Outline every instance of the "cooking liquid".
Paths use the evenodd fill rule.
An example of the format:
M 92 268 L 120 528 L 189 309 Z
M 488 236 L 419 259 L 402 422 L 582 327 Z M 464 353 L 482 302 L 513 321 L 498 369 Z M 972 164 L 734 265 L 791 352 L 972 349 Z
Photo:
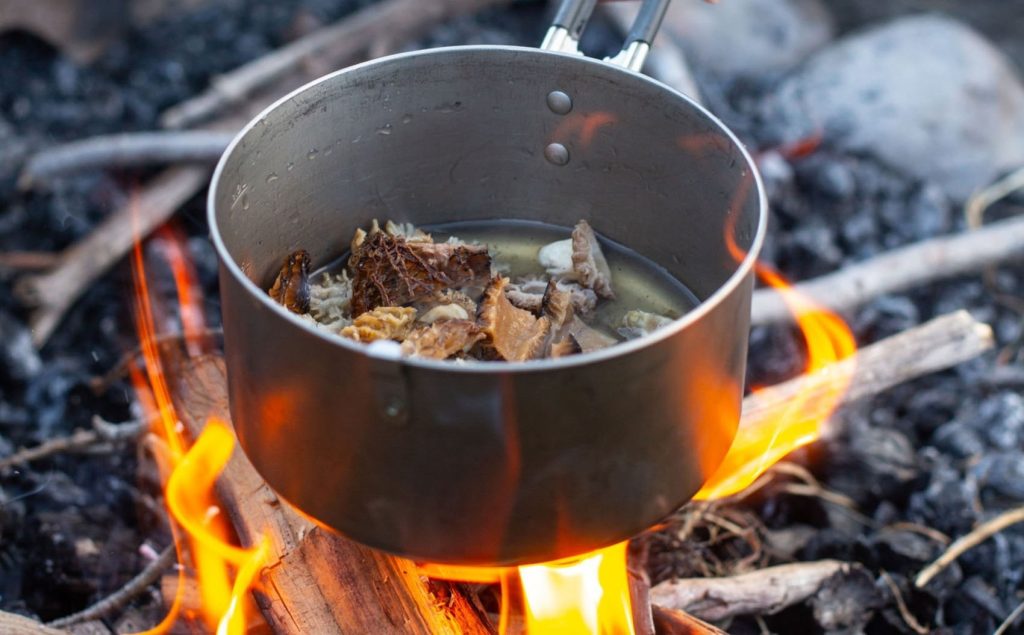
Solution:
M 698 305 L 700 301 L 689 288 L 659 265 L 628 248 L 600 236 L 600 227 L 594 227 L 612 274 L 612 285 L 616 296 L 614 300 L 599 300 L 596 310 L 584 319 L 588 324 L 620 339 L 617 330 L 621 325 L 623 315 L 631 310 L 640 310 L 674 319 L 680 317 Z M 542 222 L 517 220 L 467 221 L 418 226 L 432 236 L 435 242 L 443 242 L 453 236 L 467 243 L 487 245 L 493 264 L 501 275 L 509 277 L 513 282 L 524 276 L 540 277 L 546 281 L 549 277 L 539 263 L 538 253 L 541 248 L 553 242 L 570 238 L 572 229 Z M 347 252 L 339 259 L 318 270 L 311 278 L 317 280 L 322 272 L 338 273 L 345 265 L 349 256 Z

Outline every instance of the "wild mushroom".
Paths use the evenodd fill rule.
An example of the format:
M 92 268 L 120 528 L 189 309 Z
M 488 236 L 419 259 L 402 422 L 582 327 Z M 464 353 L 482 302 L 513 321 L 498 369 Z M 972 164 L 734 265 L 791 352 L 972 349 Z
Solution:
M 506 295 L 515 306 L 539 314 L 541 310 L 542 301 L 547 288 L 548 282 L 536 277 L 524 277 L 508 285 L 506 289 Z M 570 293 L 573 310 L 578 314 L 587 315 L 595 309 L 597 302 L 597 296 L 591 289 L 587 289 L 574 282 L 563 280 L 555 280 L 558 290 Z
M 508 278 L 497 277 L 492 280 L 485 293 L 484 298 L 479 308 L 477 322 L 487 339 L 488 346 L 494 350 L 500 358 L 509 361 L 521 361 L 536 358 L 543 353 L 547 336 L 551 325 L 548 317 L 537 318 L 530 312 L 513 306 L 505 294 Z
M 630 310 L 623 317 L 621 321 L 621 327 L 617 329 L 618 333 L 627 340 L 641 337 L 669 324 L 673 321 L 671 318 L 640 310 Z
M 275 301 L 284 306 L 293 313 L 302 314 L 308 313 L 310 309 L 310 296 L 309 273 L 311 262 L 309 254 L 304 250 L 297 250 L 286 258 L 273 284 L 268 293 Z
M 378 307 L 355 318 L 352 324 L 343 328 L 339 333 L 343 336 L 361 342 L 369 342 L 385 339 L 401 341 L 411 332 L 417 311 L 412 308 L 388 306 L 390 307 Z
M 411 332 L 402 343 L 402 351 L 403 355 L 415 356 L 433 359 L 446 359 L 460 353 L 467 353 L 479 341 L 485 337 L 476 323 L 469 320 L 443 320 L 435 322 L 429 326 L 416 329 Z
M 614 299 L 615 295 L 612 286 L 611 272 L 594 231 L 586 220 L 580 220 L 574 228 L 572 234 L 572 253 L 571 258 L 576 277 L 583 286 L 593 290 L 599 296 L 606 299 Z

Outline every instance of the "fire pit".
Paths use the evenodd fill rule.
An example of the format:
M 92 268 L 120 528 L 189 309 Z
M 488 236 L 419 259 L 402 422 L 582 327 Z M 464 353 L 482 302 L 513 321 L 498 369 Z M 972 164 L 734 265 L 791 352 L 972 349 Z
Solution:
M 289 91 L 352 62 L 439 45 L 471 44 L 479 53 L 538 43 L 556 12 L 539 2 L 385 0 L 359 3 L 295 0 L 239 7 L 213 2 L 160 9 L 108 38 L 89 66 L 23 32 L 0 35 L 2 85 L 19 87 L 0 96 L 0 298 L 0 532 L 0 632 L 409 632 L 715 632 L 711 622 L 731 632 L 1010 632 L 1020 624 L 1022 414 L 1018 309 L 1024 224 L 1013 218 L 1024 159 L 1014 148 L 1024 97 L 1018 70 L 976 32 L 945 17 L 894 17 L 910 0 L 881 13 L 805 1 L 674 2 L 646 69 L 726 121 L 736 139 L 683 100 L 714 135 L 669 135 L 662 119 L 630 165 L 676 165 L 656 148 L 713 161 L 741 139 L 762 174 L 773 218 L 761 261 L 747 261 L 763 287 L 753 293 L 749 350 L 744 342 L 746 309 L 734 311 L 731 360 L 750 359 L 746 375 L 730 366 L 734 388 L 718 416 L 739 426 L 729 452 L 645 441 L 652 415 L 608 406 L 629 402 L 626 384 L 651 372 L 620 373 L 585 404 L 603 434 L 574 437 L 573 448 L 591 449 L 623 420 L 634 422 L 597 454 L 577 451 L 576 484 L 536 489 L 541 530 L 501 531 L 512 517 L 494 510 L 507 501 L 473 473 L 510 474 L 504 440 L 467 463 L 434 436 L 432 455 L 415 464 L 392 452 L 398 432 L 374 446 L 377 462 L 347 462 L 371 478 L 359 495 L 410 474 L 429 475 L 389 491 L 430 493 L 407 501 L 421 516 L 360 531 L 345 526 L 360 505 L 331 495 L 332 465 L 293 428 L 246 430 L 235 383 L 272 357 L 292 360 L 277 383 L 269 370 L 253 401 L 279 418 L 310 385 L 308 364 L 342 351 L 369 380 L 350 397 L 387 430 L 389 411 L 371 369 L 409 366 L 438 378 L 457 373 L 449 364 L 384 359 L 310 333 L 254 291 L 224 302 L 229 369 L 222 357 L 220 292 L 230 294 L 235 275 L 220 289 L 200 193 L 210 181 L 210 167 L 243 124 Z M 743 153 L 718 192 L 658 178 L 626 200 L 616 199 L 615 169 L 591 185 L 600 196 L 569 196 L 551 208 L 524 204 L 572 189 L 636 112 L 608 102 L 594 115 L 584 85 L 596 76 L 618 78 L 601 62 L 565 56 L 572 77 L 556 78 L 572 109 L 538 88 L 536 107 L 507 112 L 501 144 L 425 184 L 407 180 L 365 194 L 364 206 L 340 206 L 335 233 L 290 227 L 286 200 L 280 226 L 235 242 L 266 257 L 246 271 L 262 295 L 289 250 L 310 247 L 317 265 L 342 252 L 355 225 L 392 218 L 403 193 L 477 191 L 482 209 L 499 189 L 465 177 L 514 174 L 529 164 L 551 192 L 505 188 L 490 217 L 542 217 L 568 227 L 587 217 L 596 231 L 662 263 L 696 288 L 687 255 L 714 252 L 728 281 L 756 244 L 742 214 L 655 231 L 666 190 L 693 209 L 756 210 L 755 182 L 742 179 Z M 386 115 L 398 99 L 414 101 L 428 89 L 393 94 L 379 83 L 380 108 L 363 113 L 376 149 L 353 166 L 328 130 L 282 166 L 221 188 L 239 218 L 268 203 L 261 193 L 338 165 L 356 171 L 387 158 L 384 179 L 400 173 L 399 142 L 438 122 L 466 121 L 496 93 L 463 91 L 460 107 Z M 531 373 L 572 373 L 655 351 L 708 316 L 574 361 L 513 362 L 508 370 L 465 369 L 462 378 L 507 376 L 510 390 Z M 606 3 L 579 45 L 593 57 L 614 56 L 639 4 Z M 610 456 L 662 457 L 657 479 L 608 478 L 585 498 L 571 493 L 607 473 L 599 458 Z M 664 373 L 658 398 L 678 405 L 723 389 L 712 373 Z M 271 328 L 238 370 L 237 324 L 251 328 L 231 306 L 251 306 Z M 1012 30 L 993 8 L 949 10 L 1000 42 Z M 405 205 L 418 223 L 454 220 L 471 211 L 437 205 Z M 459 537 L 432 530 L 443 506 L 459 505 Z M 639 77 L 630 103 L 655 104 L 667 90 Z M 532 399 L 494 423 L 517 420 L 516 439 L 530 432 Z M 500 171 L 487 167 L 517 142 L 534 149 Z M 435 160 L 475 139 L 465 130 L 431 149 Z M 345 539 L 321 521 L 415 560 L 402 559 Z M 312 346 L 303 360 L 274 340 L 283 332 Z M 964 113 L 993 124 L 966 136 L 954 134 Z M 514 48 L 538 78 L 545 52 Z M 544 464 L 520 462 L 517 477 L 543 481 Z M 413 429 L 422 398 L 394 410 Z M 598 211 L 603 205 L 641 210 L 627 221 Z M 694 435 L 696 414 L 666 407 Z M 239 169 L 286 150 L 271 143 Z M 651 486 L 676 498 L 653 510 Z M 509 535 L 535 551 L 519 559 Z M 450 538 L 448 556 L 425 551 Z M 470 506 L 465 490 L 492 492 Z M 442 59 L 444 50 L 397 59 Z M 504 105 L 528 99 L 511 90 Z

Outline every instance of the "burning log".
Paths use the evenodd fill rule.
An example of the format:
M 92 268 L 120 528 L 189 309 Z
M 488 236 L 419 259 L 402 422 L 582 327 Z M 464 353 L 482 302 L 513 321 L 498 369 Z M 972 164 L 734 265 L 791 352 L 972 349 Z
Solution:
M 314 525 L 287 506 L 272 492 L 241 452 L 236 450 L 216 487 L 222 508 L 228 514 L 243 544 L 256 544 L 262 532 L 271 534 L 271 553 L 262 571 L 257 601 L 269 625 L 280 635 L 392 632 L 399 624 L 402 632 L 427 635 L 438 632 L 474 634 L 490 632 L 490 628 L 465 597 L 452 587 L 445 588 L 447 602 L 438 602 L 412 563 L 368 549 Z M 227 418 L 227 389 L 223 361 L 212 356 L 186 363 L 170 372 L 176 383 L 174 397 L 180 417 L 193 436 L 198 435 L 209 415 Z
M 1007 260 L 1024 256 L 1024 217 L 991 223 L 983 228 L 927 240 L 890 251 L 863 262 L 851 265 L 831 274 L 796 284 L 794 290 L 835 311 L 848 311 L 882 294 L 901 291 L 933 281 L 978 271 Z M 753 300 L 752 324 L 762 325 L 792 321 L 792 314 L 776 290 L 764 289 L 755 292 Z

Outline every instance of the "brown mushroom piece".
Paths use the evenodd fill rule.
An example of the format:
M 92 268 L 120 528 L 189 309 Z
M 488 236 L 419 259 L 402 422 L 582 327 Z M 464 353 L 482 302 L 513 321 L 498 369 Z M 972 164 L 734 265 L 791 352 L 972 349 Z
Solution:
M 304 250 L 297 250 L 286 258 L 269 292 L 270 297 L 293 313 L 302 314 L 308 313 L 310 309 L 310 282 L 309 277 L 311 262 L 309 254 Z
M 352 324 L 343 328 L 339 333 L 343 336 L 361 342 L 370 342 L 383 339 L 402 340 L 411 332 L 416 315 L 416 310 L 412 308 L 390 307 L 378 307 L 355 318 Z
M 548 283 L 540 278 L 526 277 L 509 284 L 506 290 L 506 294 L 512 304 L 520 308 L 539 314 Z M 573 310 L 579 315 L 587 315 L 596 308 L 597 296 L 591 289 L 584 288 L 574 282 L 555 279 L 557 288 L 570 294 Z
M 578 317 L 573 317 L 571 323 L 567 325 L 568 333 L 577 343 L 581 352 L 586 353 L 609 347 L 617 343 L 616 339 L 588 325 Z
M 401 306 L 451 290 L 467 286 L 485 286 L 490 275 L 490 257 L 485 247 L 462 245 L 439 244 L 422 242 L 410 243 L 401 237 L 378 231 L 367 236 L 353 256 L 352 265 L 353 271 L 352 315 L 356 316 L 380 306 Z
M 550 280 L 542 298 L 541 307 L 541 315 L 550 320 L 551 326 L 549 336 L 545 348 L 546 356 L 556 358 L 582 352 L 578 342 L 573 338 L 569 328 L 575 317 L 571 293 L 560 289 L 555 281 Z
M 531 312 L 515 307 L 504 294 L 509 281 L 506 277 L 496 277 L 490 282 L 479 308 L 477 321 L 482 331 L 487 337 L 487 345 L 495 351 L 500 358 L 509 361 L 522 361 L 539 357 L 543 352 L 551 323 L 548 317 L 537 318 Z
M 616 330 L 620 335 L 628 340 L 642 337 L 672 323 L 672 319 L 668 317 L 640 310 L 634 309 L 626 313 L 621 320 L 621 326 Z
M 469 320 L 441 320 L 433 323 L 429 326 L 417 329 L 411 332 L 402 343 L 401 351 L 404 355 L 415 356 L 439 360 L 448 358 L 459 353 L 466 353 L 478 342 L 485 337 L 476 323 Z
M 572 231 L 572 261 L 577 280 L 585 287 L 591 289 L 599 296 L 606 299 L 614 299 L 615 295 L 612 286 L 611 272 L 594 231 L 586 220 L 580 220 Z

